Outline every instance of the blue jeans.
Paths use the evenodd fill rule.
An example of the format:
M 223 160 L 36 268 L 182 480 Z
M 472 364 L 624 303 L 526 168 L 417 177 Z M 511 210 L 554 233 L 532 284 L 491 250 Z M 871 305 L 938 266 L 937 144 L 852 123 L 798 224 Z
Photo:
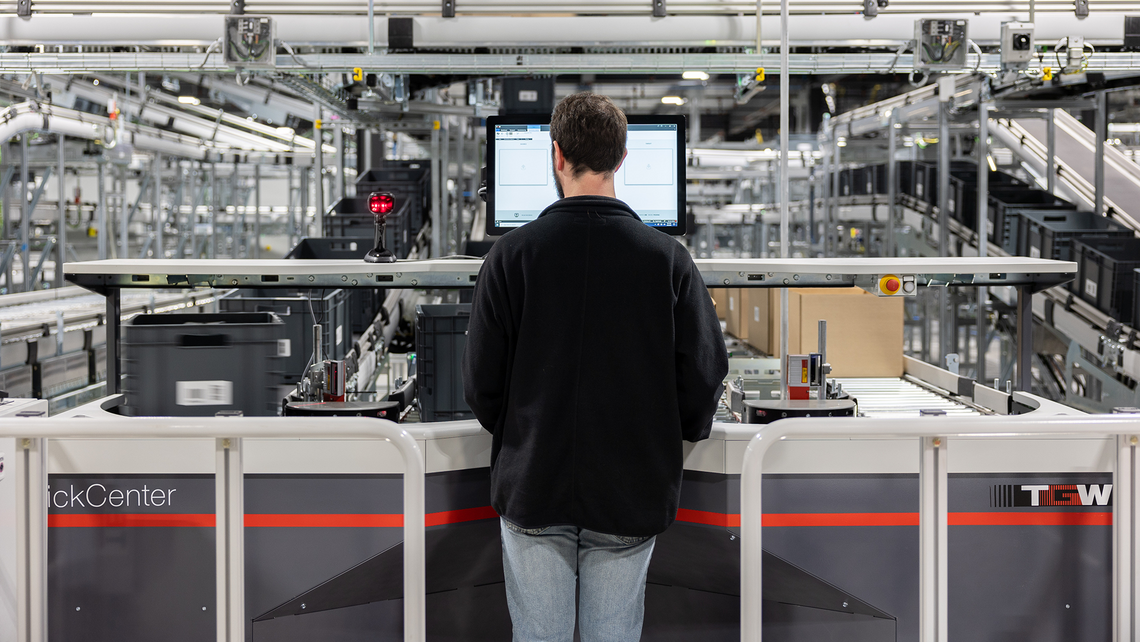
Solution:
M 514 642 L 572 642 L 575 624 L 575 598 L 576 582 L 580 585 L 578 620 L 581 642 L 635 642 L 640 639 L 643 620 L 646 576 L 656 537 L 621 537 L 565 525 L 534 529 L 523 529 L 501 518 L 501 531 L 507 599 L 512 621 Z

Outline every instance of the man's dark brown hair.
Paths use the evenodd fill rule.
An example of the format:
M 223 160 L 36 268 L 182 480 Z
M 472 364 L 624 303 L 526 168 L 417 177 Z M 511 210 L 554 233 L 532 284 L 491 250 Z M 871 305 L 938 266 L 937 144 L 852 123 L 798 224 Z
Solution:
M 555 107 L 551 120 L 550 133 L 552 140 L 558 143 L 566 160 L 572 165 L 574 176 L 578 177 L 588 170 L 596 173 L 607 174 L 613 173 L 622 160 L 626 149 L 627 121 L 625 114 L 605 96 L 583 92 L 568 96 Z

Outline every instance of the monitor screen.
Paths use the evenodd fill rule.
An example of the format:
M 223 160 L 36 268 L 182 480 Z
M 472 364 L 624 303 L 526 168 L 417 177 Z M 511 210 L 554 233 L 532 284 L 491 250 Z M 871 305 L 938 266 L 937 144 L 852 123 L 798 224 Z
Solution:
M 553 174 L 549 117 L 533 116 L 495 116 L 487 119 L 487 234 L 499 235 L 536 219 L 543 210 L 558 199 Z M 627 143 L 628 155 L 614 176 L 616 197 L 627 203 L 646 224 L 676 235 L 685 234 L 685 121 L 683 116 L 628 116 Z

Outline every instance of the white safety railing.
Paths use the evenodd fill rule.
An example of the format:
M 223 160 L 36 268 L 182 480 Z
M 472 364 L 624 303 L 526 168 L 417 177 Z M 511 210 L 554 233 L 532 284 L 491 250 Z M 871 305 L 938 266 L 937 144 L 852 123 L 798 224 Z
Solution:
M 9 461 L 8 475 L 15 477 L 17 497 L 17 530 L 18 642 L 47 642 L 47 440 L 69 438 L 94 439 L 138 439 L 211 438 L 216 440 L 217 642 L 241 642 L 245 639 L 244 590 L 243 481 L 242 438 L 376 439 L 389 441 L 400 451 L 405 467 L 403 491 L 404 528 L 404 641 L 421 642 L 425 641 L 425 514 L 424 459 L 415 439 L 399 425 L 389 421 L 366 418 L 247 418 L 36 418 L 0 420 L 0 436 L 17 438 L 17 452 Z
M 1140 415 L 1088 415 L 1079 417 L 1034 418 L 1030 417 L 950 417 L 916 421 L 912 418 L 886 419 L 846 418 L 811 418 L 782 420 L 760 430 L 751 440 L 744 456 L 741 485 L 741 639 L 745 642 L 761 642 L 762 576 L 762 517 L 761 486 L 764 456 L 774 444 L 787 439 L 917 438 L 920 444 L 920 642 L 944 642 L 948 641 L 947 464 L 948 447 L 953 438 L 1083 437 L 1116 437 L 1116 462 L 1113 491 L 1113 641 L 1122 642 L 1133 640 L 1137 616 L 1134 600 L 1140 596 L 1140 574 L 1133 551 L 1137 489 L 1140 473 L 1135 451 L 1140 440 Z

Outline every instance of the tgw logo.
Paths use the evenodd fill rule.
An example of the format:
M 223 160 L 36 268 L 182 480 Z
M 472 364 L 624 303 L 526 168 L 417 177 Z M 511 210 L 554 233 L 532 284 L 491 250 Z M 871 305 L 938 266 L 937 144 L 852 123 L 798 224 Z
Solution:
M 996 485 L 991 487 L 990 507 L 1028 507 L 1051 506 L 1110 506 L 1113 484 L 1091 485 Z

